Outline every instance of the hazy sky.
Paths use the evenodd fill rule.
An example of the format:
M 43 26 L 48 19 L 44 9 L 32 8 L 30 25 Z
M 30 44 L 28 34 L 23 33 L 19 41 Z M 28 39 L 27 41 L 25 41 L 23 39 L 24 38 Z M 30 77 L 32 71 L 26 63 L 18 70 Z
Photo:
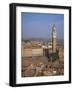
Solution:
M 57 33 L 57 38 L 59 39 L 63 39 L 64 37 L 64 15 L 62 14 L 52 14 L 46 13 L 48 14 L 44 13 L 30 13 L 22 12 L 21 15 L 21 33 L 22 39 L 37 38 L 47 38 L 47 39 L 52 37 L 52 28 L 53 24 L 55 24 L 57 29 L 56 31 Z

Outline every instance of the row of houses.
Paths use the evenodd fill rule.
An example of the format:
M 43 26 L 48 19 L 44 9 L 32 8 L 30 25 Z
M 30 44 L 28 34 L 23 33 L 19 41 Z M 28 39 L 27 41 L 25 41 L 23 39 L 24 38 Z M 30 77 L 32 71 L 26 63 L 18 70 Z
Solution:
M 26 45 L 22 43 L 21 49 L 21 53 L 22 57 L 28 57 L 39 56 L 43 56 L 44 54 L 44 49 L 49 49 L 53 47 L 50 45 L 49 46 L 41 45 L 33 44 L 33 47 L 30 43 Z
M 41 48 L 36 48 L 38 49 L 34 48 L 36 49 L 27 48 L 23 50 L 22 51 L 22 57 L 28 57 L 39 56 L 43 56 L 43 49 Z

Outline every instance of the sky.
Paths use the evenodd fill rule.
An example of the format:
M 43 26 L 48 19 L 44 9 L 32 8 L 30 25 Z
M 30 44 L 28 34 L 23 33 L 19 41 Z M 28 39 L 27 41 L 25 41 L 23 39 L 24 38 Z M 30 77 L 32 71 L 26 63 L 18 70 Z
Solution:
M 34 13 L 22 12 L 21 15 L 21 34 L 22 40 L 27 40 L 25 39 L 29 40 L 27 39 L 38 38 L 51 39 L 52 37 L 52 26 L 55 24 L 56 27 L 57 39 L 64 39 L 64 15 L 62 14 L 56 14 L 42 13 Z

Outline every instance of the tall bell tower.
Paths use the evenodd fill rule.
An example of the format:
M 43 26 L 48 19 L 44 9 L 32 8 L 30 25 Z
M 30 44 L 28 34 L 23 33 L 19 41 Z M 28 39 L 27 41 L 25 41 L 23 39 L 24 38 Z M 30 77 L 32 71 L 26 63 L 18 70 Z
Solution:
M 55 54 L 56 50 L 56 26 L 54 24 L 52 27 L 52 50 Z

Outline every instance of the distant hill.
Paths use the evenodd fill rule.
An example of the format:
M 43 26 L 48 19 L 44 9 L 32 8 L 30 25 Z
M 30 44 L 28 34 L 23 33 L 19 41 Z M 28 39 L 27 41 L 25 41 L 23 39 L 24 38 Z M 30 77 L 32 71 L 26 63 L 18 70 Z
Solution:
M 27 41 L 39 41 L 48 42 L 52 42 L 52 39 L 51 38 L 47 39 L 49 38 L 29 38 L 27 39 L 21 40 L 26 42 Z M 57 39 L 57 43 L 60 44 L 64 44 L 64 40 L 62 39 Z

